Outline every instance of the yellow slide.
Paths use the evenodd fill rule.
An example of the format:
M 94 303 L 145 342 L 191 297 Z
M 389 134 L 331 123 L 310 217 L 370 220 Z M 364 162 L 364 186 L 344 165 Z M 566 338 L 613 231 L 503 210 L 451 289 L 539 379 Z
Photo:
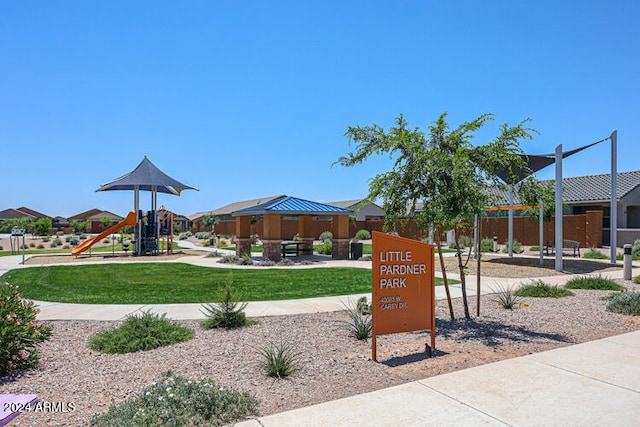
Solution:
M 132 226 L 136 225 L 136 212 L 133 210 L 129 212 L 126 218 L 122 221 L 109 227 L 99 234 L 84 241 L 72 250 L 72 255 L 77 255 L 85 251 L 105 237 L 117 231 L 126 226 Z

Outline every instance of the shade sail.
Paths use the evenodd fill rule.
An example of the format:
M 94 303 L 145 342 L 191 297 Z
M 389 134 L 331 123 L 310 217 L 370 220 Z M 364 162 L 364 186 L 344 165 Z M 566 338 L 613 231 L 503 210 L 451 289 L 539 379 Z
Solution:
M 95 191 L 130 190 L 134 190 L 137 188 L 143 191 L 154 191 L 162 193 L 178 195 L 184 190 L 195 190 L 199 191 L 199 189 L 180 182 L 170 177 L 158 168 L 145 156 L 142 162 L 131 172 L 102 185 Z
M 504 170 L 497 174 L 502 181 L 508 184 L 514 184 L 519 182 L 538 171 L 554 163 L 555 161 L 555 153 L 552 154 L 532 155 L 523 154 L 519 155 L 524 161 L 526 166 L 515 171 L 515 180 L 509 180 L 508 171 Z M 579 152 L 608 139 L 607 138 L 569 151 L 563 152 L 562 157 L 563 159 Z

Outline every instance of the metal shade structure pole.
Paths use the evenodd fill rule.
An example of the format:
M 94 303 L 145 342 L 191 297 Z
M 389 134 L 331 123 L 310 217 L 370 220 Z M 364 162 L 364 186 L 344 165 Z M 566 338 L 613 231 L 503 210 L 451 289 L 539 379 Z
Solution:
M 514 229 L 513 231 L 514 225 L 514 210 L 509 208 L 508 215 L 508 253 L 509 257 L 513 257 L 513 237 Z M 513 185 L 509 183 L 508 188 L 508 202 L 511 208 L 514 204 L 514 200 Z
M 556 250 L 555 259 L 555 270 L 559 272 L 563 272 L 563 262 L 562 255 L 563 241 L 562 243 L 563 235 L 563 220 L 562 197 L 562 163 L 563 159 L 562 144 L 560 144 L 556 147 L 555 154 L 555 164 L 556 168 L 555 183 L 555 252 Z
M 610 136 L 611 144 L 611 188 L 610 211 L 610 264 L 616 264 L 617 234 L 617 130 L 614 130 Z
M 543 221 L 544 223 L 543 214 L 543 202 L 541 199 L 539 202 L 539 254 L 540 266 L 544 265 L 543 253 L 543 249 L 544 245 L 543 244 L 544 232 Z

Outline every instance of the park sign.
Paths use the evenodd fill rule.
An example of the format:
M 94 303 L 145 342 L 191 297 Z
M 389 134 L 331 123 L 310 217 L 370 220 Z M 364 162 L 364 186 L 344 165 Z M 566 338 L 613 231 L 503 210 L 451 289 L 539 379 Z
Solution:
M 414 240 L 373 231 L 372 242 L 372 359 L 376 361 L 376 336 L 380 335 L 429 329 L 431 333 L 431 349 L 435 349 L 435 309 L 434 286 L 434 246 Z

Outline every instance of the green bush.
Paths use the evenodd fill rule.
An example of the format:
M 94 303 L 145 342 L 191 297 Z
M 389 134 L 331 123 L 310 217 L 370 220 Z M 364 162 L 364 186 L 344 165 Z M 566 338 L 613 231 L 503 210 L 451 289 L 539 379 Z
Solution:
M 283 258 L 276 264 L 279 266 L 290 266 L 295 264 L 293 261 L 287 258 Z
M 281 342 L 278 344 L 271 343 L 259 349 L 258 353 L 261 358 L 259 365 L 269 376 L 280 378 L 284 378 L 300 370 L 300 364 L 299 360 L 301 356 L 294 344 L 286 344 Z
M 609 278 L 605 278 L 601 276 L 596 277 L 592 277 L 582 276 L 570 280 L 565 284 L 565 288 L 570 289 L 599 290 L 605 290 L 620 291 L 625 289 L 625 288 Z
M 540 246 L 536 245 L 529 247 L 529 251 L 535 252 L 539 252 L 540 248 Z
M 236 264 L 240 261 L 240 257 L 234 254 L 230 254 L 232 255 L 227 255 L 223 256 L 219 261 L 218 259 L 218 263 L 229 264 Z
M 593 247 L 591 247 L 587 252 L 583 254 L 583 258 L 590 259 L 607 259 L 610 258 L 606 255 L 602 253 Z
M 46 236 L 44 237 L 42 237 L 42 241 L 45 242 L 45 243 L 50 241 L 50 237 Z
M 513 252 L 518 254 L 524 252 L 522 245 L 519 241 L 515 240 L 513 240 L 512 247 Z M 505 246 L 502 251 L 504 253 L 508 253 L 509 249 L 508 248 L 508 242 L 509 241 L 505 242 Z
M 633 315 L 640 315 L 640 292 L 632 292 L 626 293 L 626 292 L 614 296 L 607 302 L 606 308 L 608 311 L 622 314 Z
M 364 229 L 362 229 L 356 232 L 354 239 L 357 240 L 367 240 L 371 239 L 371 234 L 368 230 Z
M 247 392 L 239 392 L 233 389 L 219 385 L 212 380 L 203 377 L 193 380 L 174 375 L 172 372 L 166 372 L 160 381 L 154 383 L 141 391 L 137 397 L 130 398 L 120 404 L 111 406 L 106 413 L 95 415 L 91 420 L 91 424 L 98 427 L 125 426 L 208 426 L 230 425 L 239 420 L 258 413 L 258 402 L 256 398 Z
M 0 247 L 0 251 L 4 250 L 3 246 L 1 244 Z
M 164 313 L 161 317 L 148 311 L 139 316 L 128 316 L 121 326 L 112 330 L 99 332 L 89 339 L 89 348 L 111 354 L 117 353 L 122 354 L 149 350 L 182 342 L 192 339 L 195 331 L 166 319 Z
M 195 237 L 200 240 L 207 239 L 208 239 L 211 237 L 211 233 L 209 232 L 197 232 L 196 234 L 195 232 Z
M 316 252 L 319 254 L 327 255 L 331 255 L 332 253 L 332 243 L 328 241 L 325 241 L 324 243 L 320 245 L 316 248 Z
M 18 287 L 5 283 L 0 286 L 0 377 L 9 373 L 37 367 L 40 361 L 41 354 L 37 346 L 51 338 L 51 328 L 46 324 L 35 320 L 38 310 L 32 301 L 23 298 L 19 292 Z
M 519 289 L 515 291 L 514 295 L 518 297 L 535 297 L 558 298 L 569 296 L 574 296 L 574 293 L 564 288 L 558 288 L 558 286 L 551 286 L 545 283 L 541 279 L 530 284 L 522 285 Z
M 226 281 L 224 289 L 223 287 L 218 295 L 219 302 L 203 304 L 201 312 L 208 318 L 201 323 L 201 326 L 206 329 L 221 328 L 237 328 L 256 323 L 247 319 L 244 310 L 247 306 L 247 302 L 239 302 L 238 292 L 233 287 L 233 278 L 230 274 Z
M 480 249 L 481 252 L 493 252 L 493 239 L 489 238 L 485 238 L 481 240 Z
M 460 235 L 462 236 L 458 236 L 458 243 L 460 246 L 461 251 L 463 249 L 472 247 L 473 243 L 473 238 L 469 237 L 470 236 Z M 451 249 L 455 249 L 456 247 L 455 241 L 449 246 Z
M 57 246 L 62 245 L 63 242 L 62 241 L 59 237 L 56 237 L 53 241 Z
M 333 238 L 333 236 L 332 232 L 328 231 L 325 231 L 321 233 L 319 237 L 319 240 L 325 243 L 328 242 L 332 242 Z
M 640 257 L 640 240 L 635 240 L 632 246 L 632 255 L 638 257 Z
M 640 284 L 640 276 L 636 276 L 633 280 L 634 283 L 636 284 Z
M 43 249 L 45 248 L 44 244 L 41 243 L 37 245 L 37 249 Z

